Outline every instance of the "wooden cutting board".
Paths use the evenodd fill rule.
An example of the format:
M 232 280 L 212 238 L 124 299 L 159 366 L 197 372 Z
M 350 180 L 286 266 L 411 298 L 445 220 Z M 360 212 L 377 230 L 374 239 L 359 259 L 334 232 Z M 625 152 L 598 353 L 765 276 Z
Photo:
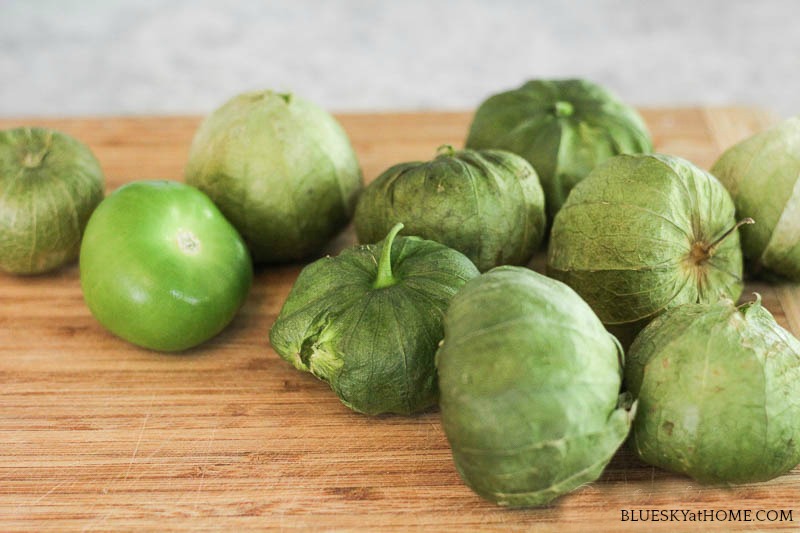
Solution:
M 393 416 L 370 418 L 348 411 L 325 384 L 283 362 L 268 345 L 268 331 L 301 267 L 297 265 L 260 270 L 244 308 L 226 331 L 205 345 L 178 356 L 141 350 L 110 335 L 93 319 L 83 302 L 75 265 L 48 276 L 21 278 L 0 274 L 0 530 L 78 529 L 82 530 L 243 529 L 302 529 L 551 530 L 636 531 L 663 530 L 800 529 L 800 470 L 767 483 L 728 489 L 703 487 L 690 480 L 639 463 L 625 448 L 619 452 L 601 479 L 540 510 L 507 510 L 482 500 L 462 484 L 454 468 L 436 410 L 410 419 Z M 58 128 L 87 142 L 101 161 L 111 190 L 132 179 L 180 178 L 198 117 L 145 117 L 139 118 L 0 120 L 0 129 L 30 124 Z M 470 119 L 469 113 L 347 114 L 339 117 L 355 144 L 367 181 L 395 162 L 430 158 L 441 143 L 462 144 Z M 708 169 L 724 148 L 773 122 L 771 114 L 751 109 L 655 109 L 642 111 L 660 152 L 681 155 Z M 622 510 L 703 510 L 770 509 L 792 511 L 793 522 L 622 522 Z M 751 284 L 783 326 L 800 335 L 800 290 L 796 286 Z M 332 245 L 338 249 L 354 240 L 348 231 Z

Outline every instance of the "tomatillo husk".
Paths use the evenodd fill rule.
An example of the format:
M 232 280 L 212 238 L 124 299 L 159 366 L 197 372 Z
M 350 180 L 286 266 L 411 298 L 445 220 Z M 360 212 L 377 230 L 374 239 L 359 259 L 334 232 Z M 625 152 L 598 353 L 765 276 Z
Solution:
M 464 481 L 479 495 L 498 504 L 515 507 L 545 505 L 556 498 L 598 478 L 629 431 L 632 415 L 631 406 L 626 395 L 620 395 L 623 352 L 615 338 L 607 332 L 589 306 L 567 285 L 522 267 L 501 266 L 468 282 L 454 298 L 444 319 L 445 337 L 436 357 L 439 376 L 441 417 L 456 467 Z
M 712 303 L 687 304 L 668 310 L 642 331 L 630 349 L 625 369 L 626 387 L 638 398 L 639 408 L 633 427 L 631 443 L 637 455 L 646 462 L 665 469 L 685 474 L 704 483 L 730 484 L 765 481 L 790 471 L 800 460 L 800 342 L 776 323 L 772 315 L 761 305 L 760 298 L 738 307 L 728 298 Z
M 737 210 L 737 216 L 754 218 L 756 224 L 742 229 L 741 235 L 743 252 L 751 272 L 759 274 L 765 271 L 795 281 L 800 281 L 800 116 L 784 121 L 770 129 L 757 134 L 729 148 L 710 170 L 730 192 Z
M 401 163 L 388 169 L 366 187 L 359 200 L 354 217 L 354 223 L 360 242 L 369 243 L 382 239 L 394 224 L 401 221 L 405 224 L 404 233 L 439 242 L 466 254 L 482 272 L 503 264 L 524 265 L 541 244 L 545 229 L 544 195 L 536 173 L 528 162 L 515 154 L 499 150 L 455 150 L 446 146 L 441 148 L 436 158 L 430 161 Z
M 592 307 L 603 322 L 620 334 L 637 331 L 661 312 L 684 303 L 713 302 L 723 295 L 735 300 L 742 292 L 742 256 L 738 234 L 739 225 L 753 221 L 745 219 L 737 223 L 733 202 L 724 187 L 711 175 L 685 160 L 671 155 L 618 155 L 600 166 L 575 188 L 554 221 L 548 253 L 547 272 L 575 289 Z
M 386 413 L 409 414 L 424 410 L 435 404 L 438 397 L 434 360 L 436 349 L 443 336 L 442 319 L 452 297 L 466 281 L 478 275 L 477 269 L 466 256 L 439 243 L 414 237 L 397 237 L 402 225 L 398 223 L 381 243 L 350 248 L 333 257 L 323 258 L 305 267 L 292 288 L 270 333 L 270 342 L 278 354 L 298 369 L 310 373 L 328 383 L 344 404 L 355 411 L 371 415 Z

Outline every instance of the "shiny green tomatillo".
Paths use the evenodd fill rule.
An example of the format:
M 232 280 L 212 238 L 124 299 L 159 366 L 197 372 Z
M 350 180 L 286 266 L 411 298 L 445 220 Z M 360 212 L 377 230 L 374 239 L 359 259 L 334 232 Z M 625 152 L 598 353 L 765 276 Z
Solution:
M 141 181 L 125 185 L 107 197 L 94 212 L 87 226 L 80 252 L 81 285 L 87 305 L 99 322 L 114 334 L 137 345 L 160 351 L 178 351 L 190 348 L 216 335 L 230 322 L 244 301 L 252 281 L 252 265 L 246 246 L 234 228 L 205 194 L 191 186 L 171 181 Z

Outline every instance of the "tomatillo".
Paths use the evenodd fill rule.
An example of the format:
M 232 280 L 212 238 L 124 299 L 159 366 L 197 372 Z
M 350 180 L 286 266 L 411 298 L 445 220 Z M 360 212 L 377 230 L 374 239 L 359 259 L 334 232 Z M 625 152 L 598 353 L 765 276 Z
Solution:
M 242 238 L 208 197 L 196 188 L 173 181 L 140 181 L 125 185 L 106 198 L 93 213 L 86 228 L 80 252 L 80 276 L 85 301 L 95 318 L 112 333 L 136 345 L 160 351 L 180 351 L 196 346 L 219 333 L 232 319 L 244 301 L 253 278 L 251 258 Z

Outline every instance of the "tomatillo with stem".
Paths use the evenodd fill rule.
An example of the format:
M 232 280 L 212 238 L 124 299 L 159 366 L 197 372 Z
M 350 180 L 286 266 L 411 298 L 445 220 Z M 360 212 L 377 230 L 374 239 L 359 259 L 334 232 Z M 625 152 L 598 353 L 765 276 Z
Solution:
M 751 218 L 736 219 L 734 204 L 729 194 L 716 178 L 685 159 L 663 154 L 617 155 L 601 164 L 574 188 L 556 217 L 551 231 L 547 263 L 548 275 L 571 286 L 593 309 L 606 326 L 625 344 L 650 321 L 667 309 L 686 303 L 713 303 L 723 295 L 734 301 L 741 295 L 743 263 L 738 228 L 754 222 Z
M 477 268 L 465 255 L 442 244 L 417 237 L 398 237 L 403 224 L 397 223 L 381 243 L 352 247 L 335 257 L 325 257 L 309 265 L 302 270 L 270 332 L 270 341 L 276 352 L 299 370 L 309 372 L 328 383 L 343 403 L 355 411 L 371 415 L 384 413 L 409 414 L 423 410 L 437 403 L 438 393 L 434 357 L 438 344 L 443 337 L 442 319 L 451 299 L 467 280 L 479 275 Z
M 80 278 L 85 301 L 96 319 L 112 333 L 136 345 L 159 351 L 181 351 L 195 346 L 218 334 L 232 319 L 244 301 L 252 282 L 252 265 L 248 250 L 238 233 L 206 195 L 192 186 L 172 181 L 138 181 L 121 187 L 103 201 L 89 220 L 80 250 Z

